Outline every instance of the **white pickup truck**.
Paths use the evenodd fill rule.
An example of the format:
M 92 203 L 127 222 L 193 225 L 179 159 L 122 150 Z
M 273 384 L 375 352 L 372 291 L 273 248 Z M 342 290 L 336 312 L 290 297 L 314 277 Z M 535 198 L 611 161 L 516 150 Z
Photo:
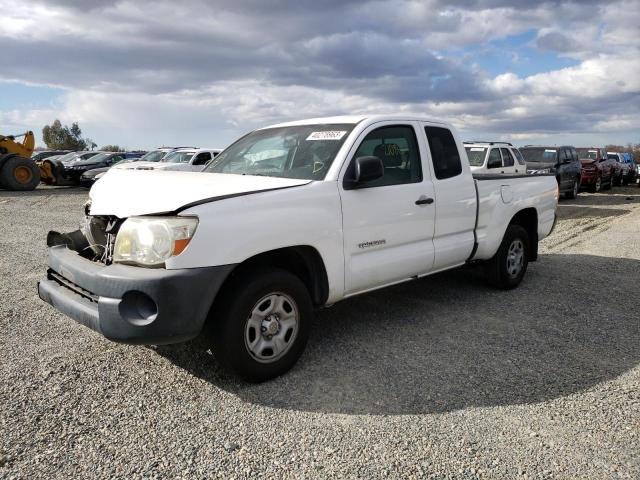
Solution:
M 408 116 L 349 116 L 298 121 L 259 129 L 243 137 L 219 154 L 201 173 L 111 170 L 91 189 L 84 227 L 72 233 L 49 232 L 49 270 L 37 289 L 41 298 L 77 321 L 115 341 L 143 344 L 165 344 L 189 340 L 204 332 L 221 364 L 249 381 L 261 381 L 286 372 L 301 355 L 308 337 L 313 310 L 355 295 L 474 262 L 483 262 L 490 282 L 501 289 L 518 286 L 530 261 L 536 260 L 538 241 L 548 235 L 554 226 L 558 196 L 557 180 L 551 175 L 471 175 L 464 146 L 450 124 Z

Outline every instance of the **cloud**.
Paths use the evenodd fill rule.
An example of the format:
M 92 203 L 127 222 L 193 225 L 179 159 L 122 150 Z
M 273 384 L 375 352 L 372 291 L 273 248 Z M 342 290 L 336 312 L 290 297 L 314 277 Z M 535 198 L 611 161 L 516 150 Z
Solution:
M 635 111 L 640 110 L 640 41 L 637 34 L 640 6 L 634 1 L 595 2 L 496 0 L 457 1 L 431 0 L 311 1 L 222 1 L 186 0 L 179 2 L 65 0 L 18 3 L 0 0 L 4 14 L 0 29 L 4 58 L 0 79 L 59 87 L 67 92 L 58 100 L 62 107 L 0 112 L 1 124 L 49 122 L 57 116 L 80 124 L 111 142 L 121 138 L 151 146 L 163 139 L 203 136 L 224 143 L 248 128 L 292 118 L 355 112 L 413 111 L 448 119 L 465 130 L 510 135 L 551 132 L 604 132 L 616 129 L 634 133 L 640 129 Z M 512 71 L 493 76 L 482 66 L 456 52 L 535 31 L 531 48 L 574 59 L 576 66 L 527 76 L 519 73 L 515 62 Z

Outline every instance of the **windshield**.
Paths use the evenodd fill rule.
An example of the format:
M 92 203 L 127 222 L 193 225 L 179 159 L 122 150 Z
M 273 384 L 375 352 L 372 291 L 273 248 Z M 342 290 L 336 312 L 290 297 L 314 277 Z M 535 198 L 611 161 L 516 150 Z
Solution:
M 321 125 L 303 125 L 257 130 L 240 139 L 217 156 L 203 171 L 219 173 L 268 176 L 314 180 L 323 180 L 338 151 L 353 128 L 354 124 L 323 124 Z
M 158 150 L 154 151 L 151 151 L 147 153 L 139 158 L 133 159 L 135 161 L 142 161 L 157 162 L 159 161 L 165 156 L 166 152 Z
M 607 155 L 608 159 L 610 159 L 614 160 L 619 161 L 619 158 L 617 154 L 615 153 L 608 153 Z
M 592 150 L 585 148 L 576 148 L 579 158 L 584 159 L 591 159 L 595 160 L 598 159 L 598 154 L 597 150 Z
M 63 161 L 67 161 L 75 158 L 78 156 L 77 152 L 70 152 L 58 158 L 58 160 Z
M 470 165 L 473 166 L 483 166 L 485 158 L 487 149 L 483 147 L 465 147 Z
M 527 163 L 532 162 L 532 163 L 541 162 L 555 162 L 556 158 L 557 150 L 553 149 L 539 148 L 522 148 L 520 150 L 524 158 Z
M 164 163 L 187 163 L 191 158 L 195 152 L 193 151 L 174 151 L 167 154 L 161 161 Z
M 107 153 L 100 153 L 90 157 L 91 162 L 94 163 L 98 163 L 108 158 L 111 154 Z

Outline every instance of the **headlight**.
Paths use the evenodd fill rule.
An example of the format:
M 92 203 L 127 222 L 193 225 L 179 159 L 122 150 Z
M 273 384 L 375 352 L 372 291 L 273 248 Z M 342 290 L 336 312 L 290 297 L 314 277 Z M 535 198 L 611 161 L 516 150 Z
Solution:
M 131 217 L 125 221 L 117 233 L 113 257 L 114 262 L 135 264 L 152 267 L 162 266 L 166 260 L 181 253 L 188 245 L 196 229 L 198 222 L 196 217 Z

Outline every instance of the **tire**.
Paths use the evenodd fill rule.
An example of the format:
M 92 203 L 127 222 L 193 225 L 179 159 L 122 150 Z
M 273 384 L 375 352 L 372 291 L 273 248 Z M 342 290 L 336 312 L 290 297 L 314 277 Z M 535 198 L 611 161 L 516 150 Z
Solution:
M 611 190 L 613 186 L 614 182 L 614 178 L 613 173 L 609 178 L 609 180 L 606 185 L 606 187 L 602 187 L 602 190 Z
M 574 199 L 577 197 L 579 190 L 579 180 L 574 180 L 572 188 L 569 192 L 566 193 L 566 198 L 570 199 Z
M 27 191 L 34 190 L 40 182 L 40 172 L 38 167 L 32 160 L 17 156 L 12 156 L 5 159 L 0 168 L 0 185 L 6 189 L 16 191 Z
M 208 330 L 213 353 L 223 368 L 247 381 L 256 383 L 271 379 L 287 372 L 296 362 L 303 352 L 309 336 L 313 312 L 313 307 L 309 293 L 306 287 L 298 277 L 284 270 L 274 268 L 261 270 L 237 276 L 226 285 L 219 300 L 214 307 Z M 287 322 L 286 326 L 283 317 Z
M 529 238 L 525 229 L 519 225 L 512 224 L 508 226 L 500 246 L 494 257 L 487 262 L 485 266 L 485 272 L 489 283 L 494 287 L 506 290 L 512 289 L 518 286 L 521 282 L 526 272 L 528 264 L 530 248 Z
M 598 176 L 595 181 L 594 184 L 589 186 L 589 191 L 592 193 L 596 193 L 600 191 L 602 187 L 602 177 Z

